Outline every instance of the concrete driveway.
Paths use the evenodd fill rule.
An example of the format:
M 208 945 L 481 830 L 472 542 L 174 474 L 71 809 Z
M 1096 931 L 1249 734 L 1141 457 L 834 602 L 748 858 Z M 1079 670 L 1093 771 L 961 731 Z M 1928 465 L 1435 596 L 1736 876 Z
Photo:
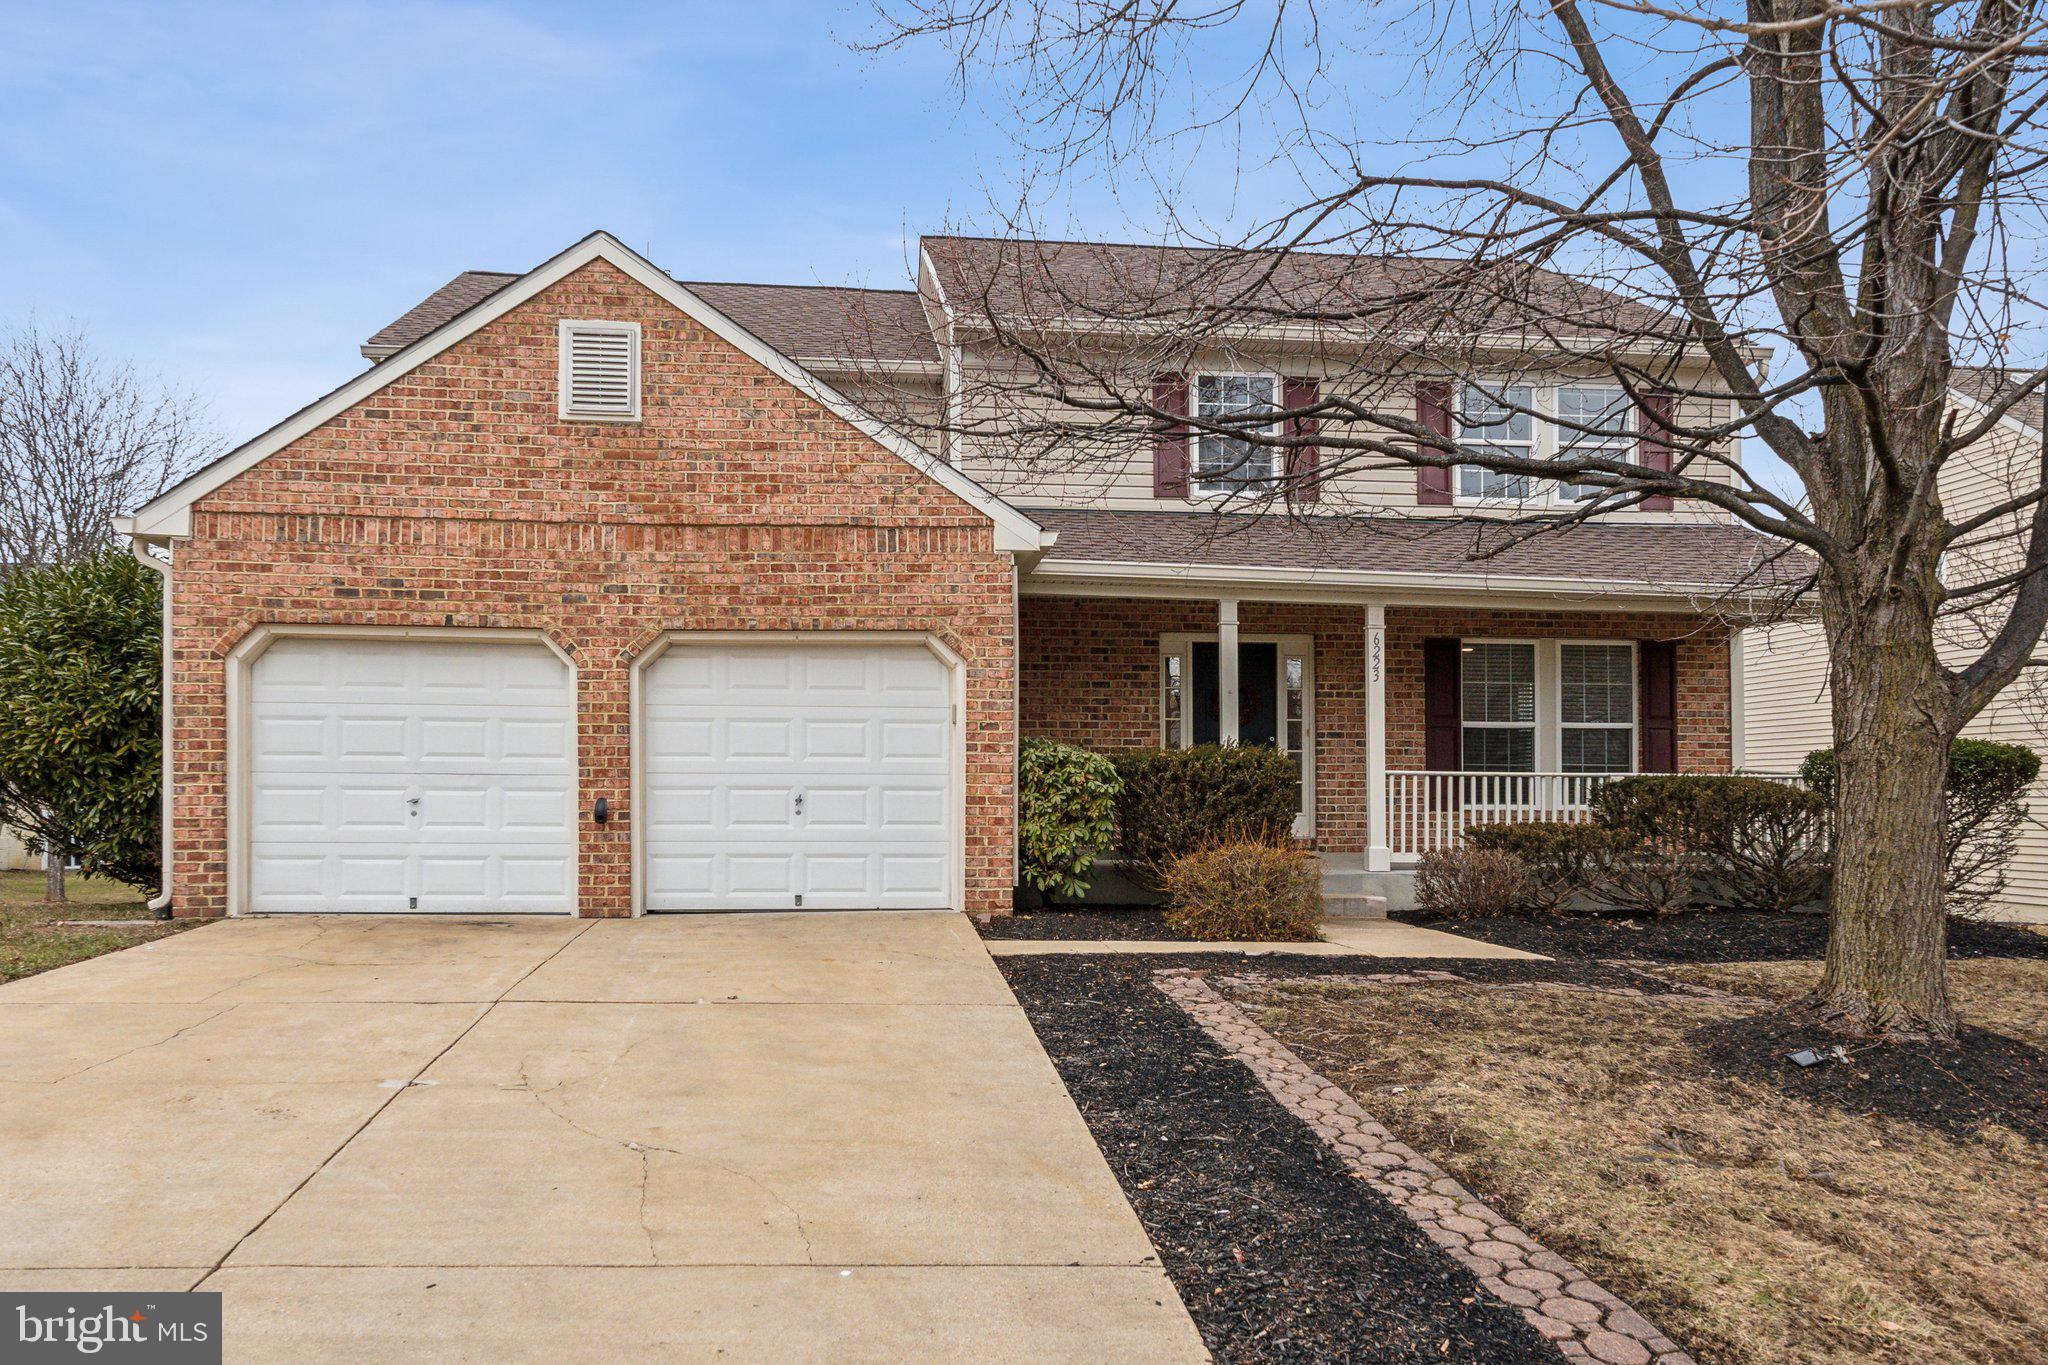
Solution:
M 465 1358 L 1200 1359 L 1203 1348 L 1172 1285 L 1021 1011 L 962 916 L 806 914 L 603 921 L 280 918 L 224 922 L 0 988 L 0 1289 L 215 1288 L 223 1293 L 229 1358 Z

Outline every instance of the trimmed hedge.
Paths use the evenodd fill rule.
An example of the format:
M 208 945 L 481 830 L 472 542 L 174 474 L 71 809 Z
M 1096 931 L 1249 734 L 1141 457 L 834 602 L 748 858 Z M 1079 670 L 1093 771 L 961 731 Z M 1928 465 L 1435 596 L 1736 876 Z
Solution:
M 1536 821 L 1474 825 L 1465 832 L 1465 844 L 1475 849 L 1503 852 L 1518 858 L 1528 869 L 1527 896 L 1531 910 L 1553 913 L 1564 910 L 1572 899 L 1588 894 L 1605 880 L 1607 866 L 1616 852 L 1617 838 L 1609 831 L 1592 823 L 1568 821 Z
M 1666 880 L 1673 880 L 1690 854 L 1696 899 L 1758 911 L 1788 911 L 1824 897 L 1828 879 L 1828 802 L 1809 789 L 1767 779 L 1727 775 L 1647 775 L 1620 779 L 1602 786 L 1589 803 L 1596 823 L 1629 839 L 1664 868 Z M 1668 891 L 1648 892 L 1652 901 L 1673 902 L 1678 894 L 1675 885 Z
M 2001 897 L 2007 887 L 2007 871 L 2027 816 L 2026 792 L 2040 775 L 2041 756 L 2026 746 L 1975 739 L 1953 740 L 1946 784 L 1945 893 L 1950 914 L 1980 914 Z M 1800 772 L 1809 789 L 1831 810 L 1838 767 L 1833 749 L 1821 749 L 1807 755 Z
M 1158 886 L 1174 860 L 1231 839 L 1282 845 L 1290 839 L 1299 804 L 1293 762 L 1275 750 L 1256 746 L 1199 746 L 1191 748 L 1126 750 L 1110 755 L 1122 787 L 1116 803 L 1117 846 L 1140 881 Z
M 1075 898 L 1086 894 L 1096 856 L 1114 842 L 1116 801 L 1122 785 L 1114 764 L 1107 757 L 1073 746 L 1042 739 L 1026 739 L 1020 746 L 1019 777 L 1019 868 L 1023 882 L 1043 892 Z
M 1199 939 L 1214 941 L 1317 941 L 1323 908 L 1320 863 L 1310 852 L 1290 844 L 1256 840 L 1228 840 L 1179 856 L 1164 871 L 1163 880 L 1168 902 L 1163 917 L 1168 926 Z

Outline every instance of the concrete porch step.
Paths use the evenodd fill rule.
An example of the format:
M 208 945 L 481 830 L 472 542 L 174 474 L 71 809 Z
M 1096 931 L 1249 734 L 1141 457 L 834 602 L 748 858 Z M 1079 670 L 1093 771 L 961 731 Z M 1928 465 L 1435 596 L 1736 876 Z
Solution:
M 1324 916 L 1326 921 L 1369 920 L 1381 920 L 1386 918 L 1388 913 L 1388 898 L 1380 895 L 1355 895 L 1331 896 L 1326 892 L 1324 900 Z

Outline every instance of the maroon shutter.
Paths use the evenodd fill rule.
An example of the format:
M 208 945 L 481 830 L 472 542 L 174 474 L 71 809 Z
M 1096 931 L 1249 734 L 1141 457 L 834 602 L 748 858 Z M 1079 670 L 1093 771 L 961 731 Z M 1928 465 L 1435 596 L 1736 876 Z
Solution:
M 1450 403 L 1451 388 L 1448 383 L 1432 381 L 1419 384 L 1416 390 L 1416 422 L 1425 430 L 1447 438 L 1452 435 Z M 1452 468 L 1418 464 L 1416 471 L 1416 494 L 1418 503 L 1424 505 L 1449 505 L 1453 502 L 1452 489 Z
M 1286 495 L 1290 502 L 1305 503 L 1319 501 L 1321 484 L 1318 479 L 1319 448 L 1305 444 L 1287 447 L 1287 474 Z M 1291 411 L 1313 407 L 1319 400 L 1319 382 L 1314 378 L 1290 378 L 1283 382 L 1283 407 Z M 1301 416 L 1290 420 L 1290 436 L 1303 439 L 1312 438 L 1319 433 L 1319 417 Z
M 1184 499 L 1189 496 L 1189 433 L 1184 425 L 1165 422 L 1156 426 L 1153 467 L 1154 495 L 1159 498 Z M 1186 374 L 1160 373 L 1153 380 L 1152 405 L 1161 411 L 1183 417 L 1189 413 L 1189 384 Z
M 1461 734 L 1461 644 L 1456 638 L 1430 638 L 1423 641 L 1423 664 L 1425 743 L 1425 767 L 1432 771 L 1458 771 L 1462 769 Z
M 1674 414 L 1675 395 L 1671 390 L 1657 389 L 1643 394 L 1637 458 L 1638 463 L 1651 470 L 1669 471 L 1672 466 L 1669 424 Z M 1672 510 L 1673 501 L 1670 495 L 1660 494 L 1644 498 L 1641 503 L 1643 510 L 1658 511 Z
M 1669 773 L 1677 771 L 1676 741 L 1677 709 L 1676 667 L 1676 643 L 1666 641 L 1643 641 L 1638 644 L 1639 664 L 1639 768 L 1645 772 Z

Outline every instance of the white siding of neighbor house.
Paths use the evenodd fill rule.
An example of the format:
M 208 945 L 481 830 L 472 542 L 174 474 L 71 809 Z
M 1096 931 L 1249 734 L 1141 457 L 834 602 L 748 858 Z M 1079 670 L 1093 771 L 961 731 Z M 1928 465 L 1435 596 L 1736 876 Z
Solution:
M 17 832 L 10 827 L 0 826 L 0 871 L 14 871 L 40 869 L 41 865 L 40 855 L 31 854 Z
M 1744 632 L 1744 695 L 1741 701 L 1746 768 L 1759 771 L 1791 771 L 1810 751 L 1832 744 L 1824 641 L 1818 621 L 1790 623 Z M 2003 424 L 1949 465 L 1943 476 L 1944 501 L 1951 520 L 1964 518 L 2003 499 L 2017 478 L 2029 477 L 2039 437 Z M 2031 817 L 2009 875 L 2008 897 L 2001 918 L 2048 923 L 2048 822 L 2048 779 L 2042 780 L 2029 796 Z M 1965 736 L 2024 744 L 2048 756 L 2048 704 L 2041 680 L 2029 673 L 1965 728 Z M 1975 653 L 1990 623 L 1956 622 L 1948 631 L 1944 654 L 1957 662 Z M 1971 556 L 1978 562 L 1966 576 L 1972 577 L 2017 552 L 2014 541 L 1996 535 Z

